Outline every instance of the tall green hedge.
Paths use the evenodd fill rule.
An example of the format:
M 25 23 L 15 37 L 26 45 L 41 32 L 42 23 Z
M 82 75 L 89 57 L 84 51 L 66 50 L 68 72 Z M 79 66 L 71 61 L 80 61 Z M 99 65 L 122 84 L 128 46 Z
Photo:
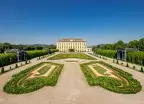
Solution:
M 127 57 L 127 61 L 131 63 L 142 65 L 144 65 L 144 52 L 140 51 L 136 51 L 138 52 L 128 52 Z
M 31 59 L 37 57 L 48 54 L 48 51 L 46 50 L 36 50 L 32 51 L 27 51 L 27 55 L 28 53 L 27 59 Z
M 0 67 L 11 64 L 17 62 L 16 54 L 14 53 L 3 53 L 1 54 L 0 55 Z
M 50 49 L 50 53 L 58 52 L 60 50 L 56 49 Z
M 134 64 L 144 65 L 144 52 L 142 51 L 135 51 L 131 52 L 133 51 L 128 51 L 127 54 L 127 61 Z M 108 57 L 112 58 L 116 58 L 116 50 L 96 50 L 96 54 L 102 55 Z
M 0 54 L 0 67 L 1 67 L 14 63 L 18 62 L 17 61 L 16 53 L 4 53 Z M 27 51 L 28 54 L 27 59 L 31 59 L 37 57 L 48 54 L 48 50 L 36 50 L 32 51 Z M 57 51 L 56 49 L 51 49 L 50 52 L 53 53 Z
M 114 50 L 96 50 L 96 53 L 104 56 L 112 58 L 116 58 L 116 51 Z

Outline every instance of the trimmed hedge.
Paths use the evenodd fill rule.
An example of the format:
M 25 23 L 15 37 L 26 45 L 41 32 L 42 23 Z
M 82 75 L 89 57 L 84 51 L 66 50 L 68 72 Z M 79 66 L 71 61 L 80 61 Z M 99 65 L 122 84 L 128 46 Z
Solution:
M 58 78 L 62 70 L 63 66 L 62 64 L 51 63 L 52 64 L 56 65 L 56 67 L 53 71 L 50 76 L 44 77 L 36 77 L 31 79 L 25 80 L 25 79 L 29 77 L 31 71 L 35 70 L 37 68 L 46 63 L 50 63 L 51 62 L 42 62 L 44 63 L 40 63 L 28 68 L 29 69 L 24 70 L 17 74 L 13 75 L 11 80 L 8 82 L 6 84 L 3 88 L 4 91 L 11 94 L 22 94 L 32 92 L 37 90 L 45 86 L 55 86 L 58 80 Z
M 98 49 L 100 50 L 96 50 L 96 54 L 97 54 L 108 57 L 112 58 L 116 58 L 116 51 L 114 50 L 102 50 Z
M 17 62 L 17 58 L 16 53 L 4 53 L 0 54 L 0 67 L 1 67 L 12 64 Z M 27 51 L 27 55 L 28 53 L 27 58 L 28 60 L 36 57 L 42 56 L 48 54 L 48 50 L 36 50 L 32 51 Z M 54 49 L 51 49 L 50 52 L 51 53 L 53 53 L 59 50 Z
M 117 93 L 130 94 L 134 94 L 140 92 L 142 88 L 141 84 L 137 80 L 132 77 L 132 75 L 122 70 L 112 66 L 108 64 L 103 62 L 98 62 L 101 64 L 113 70 L 114 73 L 112 73 L 121 79 L 122 80 L 117 80 L 114 78 L 105 76 L 97 77 L 95 76 L 93 72 L 91 72 L 91 71 L 87 65 L 92 64 L 95 62 L 90 62 L 92 63 L 81 64 L 81 68 L 85 76 L 87 81 L 90 86 L 100 86 L 110 91 L 116 92 Z M 127 85 L 126 81 L 122 78 L 125 78 L 129 83 L 129 85 Z M 119 87 L 122 83 L 123 85 L 123 87 Z
M 127 61 L 131 63 L 140 65 L 144 65 L 144 52 L 142 51 L 137 51 L 131 52 L 133 51 L 128 51 L 127 54 Z M 102 50 L 98 49 L 100 50 L 96 50 L 96 54 L 97 54 L 108 57 L 112 58 L 116 58 L 116 51 L 114 50 Z
M 32 51 L 27 51 L 27 55 L 28 53 L 27 59 L 31 59 L 37 57 L 48 54 L 48 51 L 46 50 L 36 50 Z
M 144 65 L 144 52 L 140 51 L 136 51 L 138 52 L 128 52 L 127 57 L 128 55 L 127 60 L 129 62 L 135 64 Z
M 1 54 L 0 55 L 0 67 L 2 67 L 6 65 L 13 64 L 11 63 L 16 63 L 17 61 L 16 54 L 14 53 L 3 53 Z

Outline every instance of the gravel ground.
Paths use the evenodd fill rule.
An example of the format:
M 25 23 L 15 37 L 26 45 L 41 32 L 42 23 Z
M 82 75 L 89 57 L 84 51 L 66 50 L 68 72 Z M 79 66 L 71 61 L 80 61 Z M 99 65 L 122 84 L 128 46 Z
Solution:
M 81 70 L 78 62 L 64 62 L 64 68 L 60 76 L 58 83 L 55 87 L 45 87 L 37 91 L 31 93 L 19 95 L 12 95 L 4 93 L 2 89 L 5 83 L 11 78 L 12 74 L 17 73 L 20 71 L 25 69 L 25 68 L 33 65 L 40 62 L 41 61 L 47 61 L 44 59 L 39 61 L 30 64 L 30 65 L 22 67 L 7 73 L 0 75 L 0 104 L 144 104 L 144 92 L 142 91 L 136 94 L 130 94 L 126 95 L 110 92 L 100 87 L 90 87 L 87 83 L 85 78 Z M 118 66 L 116 67 L 120 67 L 124 70 L 126 70 L 131 73 L 140 81 L 143 86 L 144 84 L 144 74 L 140 73 L 130 69 L 122 67 L 123 66 Z M 60 63 L 63 63 L 61 60 Z M 57 62 L 59 61 L 54 61 Z

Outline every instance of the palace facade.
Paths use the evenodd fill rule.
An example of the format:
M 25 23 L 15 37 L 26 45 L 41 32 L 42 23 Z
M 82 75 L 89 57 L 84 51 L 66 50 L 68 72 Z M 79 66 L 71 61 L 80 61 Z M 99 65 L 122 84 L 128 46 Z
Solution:
M 86 40 L 75 38 L 65 38 L 58 40 L 57 45 L 57 49 L 61 52 L 67 52 L 71 51 L 78 52 L 86 52 L 87 49 Z

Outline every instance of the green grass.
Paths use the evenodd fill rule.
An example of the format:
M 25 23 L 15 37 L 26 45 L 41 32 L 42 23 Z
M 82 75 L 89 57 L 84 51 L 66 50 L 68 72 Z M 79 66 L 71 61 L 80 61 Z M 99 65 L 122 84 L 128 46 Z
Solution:
M 92 60 L 96 60 L 96 59 L 83 53 L 76 53 L 72 54 L 59 54 L 54 56 L 48 59 L 53 60 L 63 59 L 72 58 L 85 59 Z
M 34 75 L 37 76 L 44 75 L 51 67 L 48 65 L 43 67 L 39 70 L 38 69 L 39 74 Z
M 109 74 L 106 74 L 104 73 L 108 70 L 105 70 L 105 69 L 101 67 L 96 65 L 96 66 L 93 67 L 97 72 L 101 74 L 107 76 L 105 75 L 109 76 Z
M 138 81 L 132 77 L 132 75 L 122 70 L 112 66 L 108 64 L 101 61 L 102 62 L 92 62 L 79 65 L 81 66 L 81 69 L 85 76 L 87 81 L 90 86 L 100 86 L 110 91 L 112 91 L 118 93 L 129 94 L 133 94 L 137 93 L 141 91 L 142 87 L 139 81 Z M 105 76 L 95 76 L 88 65 L 92 65 L 95 64 L 98 63 L 105 66 L 110 69 L 113 70 L 113 74 L 121 79 L 121 80 L 116 79 L 112 77 L 108 77 L 107 75 Z M 98 72 L 103 74 L 106 71 L 98 67 L 95 67 L 95 68 Z M 123 85 L 122 86 L 122 87 L 119 86 Z
M 11 80 L 7 82 L 3 88 L 4 92 L 12 94 L 22 94 L 32 92 L 37 90 L 45 86 L 54 86 L 56 85 L 60 74 L 63 68 L 63 64 L 60 64 L 48 62 L 43 62 L 38 64 L 37 64 L 22 71 L 17 74 L 13 75 Z M 40 67 L 45 64 L 48 64 L 49 66 L 49 64 L 57 66 L 55 68 L 49 76 L 37 77 L 29 79 L 26 79 L 31 75 L 30 73 L 36 69 Z M 42 67 L 43 71 L 41 69 L 40 73 L 42 74 L 48 70 L 50 68 L 46 69 L 46 67 Z

